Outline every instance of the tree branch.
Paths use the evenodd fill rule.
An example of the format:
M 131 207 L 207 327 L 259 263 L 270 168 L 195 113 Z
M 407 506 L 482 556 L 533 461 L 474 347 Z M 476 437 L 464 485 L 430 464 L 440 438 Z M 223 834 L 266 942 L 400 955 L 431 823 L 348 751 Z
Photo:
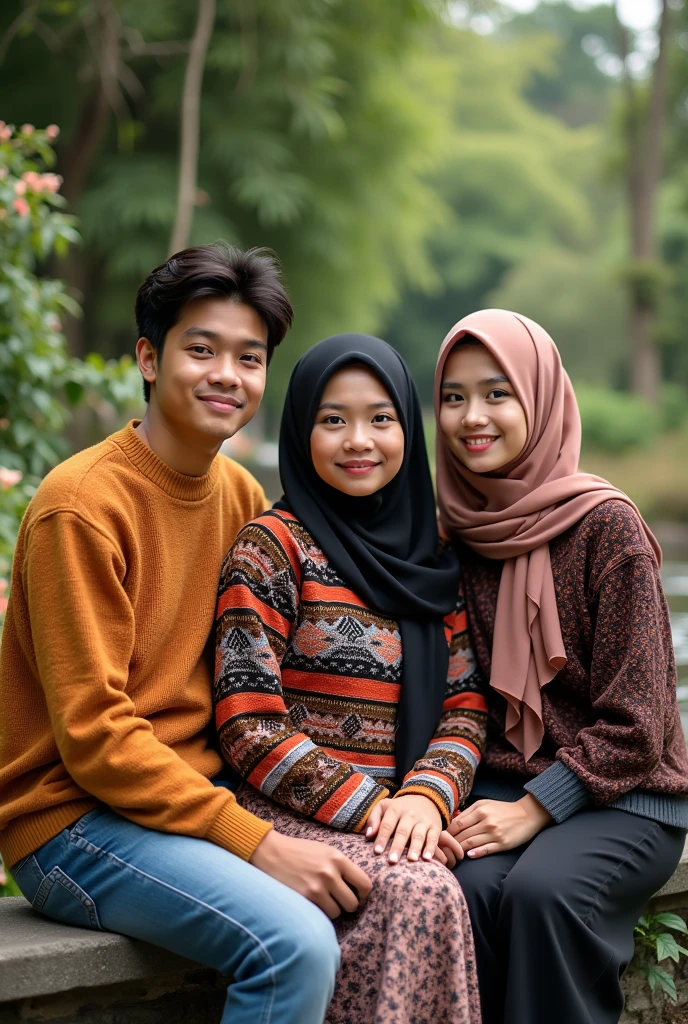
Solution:
M 179 41 L 161 41 L 150 43 L 146 43 L 142 35 L 138 30 L 128 26 L 123 26 L 121 34 L 128 48 L 128 54 L 133 57 L 144 56 L 156 56 L 160 57 L 171 56 L 188 53 L 189 49 L 188 43 Z
M 6 31 L 0 41 L 0 64 L 4 61 L 12 41 L 25 25 L 32 20 L 38 10 L 39 4 L 39 0 L 33 0 L 33 2 L 27 3 L 24 10 L 15 18 Z
M 170 240 L 169 249 L 170 254 L 180 251 L 188 244 L 195 200 L 200 130 L 200 107 L 202 80 L 207 52 L 213 29 L 215 17 L 215 0 L 198 0 L 198 17 L 195 34 L 191 42 L 184 83 L 181 117 L 179 175 L 176 217 Z

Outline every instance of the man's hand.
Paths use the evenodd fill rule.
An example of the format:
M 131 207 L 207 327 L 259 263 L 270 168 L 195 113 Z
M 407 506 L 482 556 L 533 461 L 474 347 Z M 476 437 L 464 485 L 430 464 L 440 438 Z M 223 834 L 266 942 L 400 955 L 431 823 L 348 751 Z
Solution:
M 340 851 L 324 843 L 288 837 L 271 829 L 260 842 L 250 859 L 250 863 L 302 895 L 315 904 L 332 919 L 338 918 L 342 909 L 352 913 L 370 893 L 372 883 L 364 871 L 355 865 Z
M 365 834 L 368 839 L 375 839 L 375 853 L 383 854 L 390 839 L 393 839 L 387 859 L 392 864 L 397 863 L 408 844 L 407 860 L 416 861 L 421 854 L 424 860 L 432 860 L 435 856 L 442 827 L 442 818 L 439 810 L 432 800 L 420 794 L 409 794 L 404 796 L 381 801 L 374 806 L 369 816 Z
M 548 811 L 529 793 L 514 803 L 491 800 L 479 800 L 452 820 L 448 830 L 461 845 L 468 857 L 475 858 L 515 848 L 527 842 L 553 821 Z

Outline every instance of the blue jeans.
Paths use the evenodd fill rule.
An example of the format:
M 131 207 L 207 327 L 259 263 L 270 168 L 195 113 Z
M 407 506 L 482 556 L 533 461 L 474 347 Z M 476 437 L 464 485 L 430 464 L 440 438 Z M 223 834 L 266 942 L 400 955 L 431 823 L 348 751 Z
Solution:
M 333 992 L 340 953 L 332 924 L 324 913 L 306 899 L 238 857 L 207 841 L 145 829 L 101 806 L 87 814 L 13 867 L 12 874 L 23 894 L 39 912 L 63 923 L 116 932 L 160 946 L 232 976 L 221 1022 L 230 1024 L 321 1024 Z

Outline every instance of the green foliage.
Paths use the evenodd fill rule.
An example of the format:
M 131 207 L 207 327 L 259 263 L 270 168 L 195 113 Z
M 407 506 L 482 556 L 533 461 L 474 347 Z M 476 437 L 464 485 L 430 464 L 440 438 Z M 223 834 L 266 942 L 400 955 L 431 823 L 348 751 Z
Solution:
M 239 244 L 270 244 L 282 258 L 296 310 L 295 328 L 271 368 L 267 403 L 277 411 L 289 369 L 302 349 L 324 334 L 344 329 L 382 332 L 407 355 L 427 401 L 436 349 L 449 326 L 468 311 L 495 303 L 541 314 L 576 379 L 623 387 L 627 373 L 628 320 L 622 276 L 630 274 L 657 307 L 665 376 L 688 383 L 688 347 L 685 343 L 688 255 L 685 102 L 688 79 L 684 40 L 688 5 L 675 12 L 671 76 L 672 117 L 667 149 L 672 207 L 663 214 L 660 259 L 670 276 L 624 266 L 628 240 L 613 107 L 620 107 L 618 82 L 602 68 L 617 44 L 611 6 L 601 3 L 583 10 L 562 0 L 551 0 L 517 16 L 496 4 L 458 5 L 489 12 L 498 30 L 486 37 L 456 23 L 458 7 L 436 0 L 218 0 L 217 19 L 204 76 L 199 184 L 191 241 L 207 242 L 223 236 Z M 193 31 L 193 6 L 172 0 L 150 5 L 102 0 L 118 23 L 120 73 L 85 185 L 72 193 L 85 244 L 76 283 L 84 292 L 85 323 L 104 355 L 131 351 L 131 300 L 141 277 L 164 256 L 175 209 L 180 96 L 186 57 L 183 47 Z M 71 182 L 75 154 L 89 148 L 99 79 L 102 38 L 94 29 L 96 6 L 38 0 L 35 19 L 10 45 L 0 72 L 16 119 L 59 120 L 69 141 L 60 150 L 59 167 Z M 8 0 L 0 14 L 0 38 L 22 9 L 21 0 Z
M 0 860 L 0 897 L 11 896 L 19 896 L 20 892 L 11 875 L 3 869 L 2 863 Z M 2 881 L 4 871 L 5 882 L 3 885 Z
M 559 118 L 574 127 L 598 121 L 605 115 L 614 91 L 614 81 L 599 68 L 593 59 L 595 54 L 604 52 L 615 46 L 617 33 L 611 5 L 601 3 L 588 7 L 573 6 L 561 0 L 549 0 L 536 6 L 533 10 L 508 17 L 500 29 L 500 36 L 508 41 L 514 38 L 546 36 L 557 41 L 558 47 L 555 67 L 534 73 L 525 95 L 536 107 Z
M 677 993 L 674 979 L 671 974 L 659 965 L 663 960 L 670 959 L 678 964 L 681 956 L 688 956 L 688 949 L 678 943 L 671 931 L 688 936 L 688 928 L 684 920 L 676 914 L 671 913 L 645 914 L 639 920 L 634 930 L 636 952 L 631 968 L 646 979 L 652 993 L 659 989 L 672 1002 L 677 1002 Z
M 269 245 L 280 254 L 297 314 L 296 327 L 271 369 L 270 386 L 274 408 L 296 355 L 320 336 L 342 329 L 373 329 L 382 312 L 397 302 L 402 282 L 431 280 L 425 243 L 447 213 L 425 177 L 441 156 L 447 132 L 448 81 L 435 65 L 430 32 L 445 4 L 438 0 L 281 0 L 218 0 L 216 22 L 204 76 L 198 198 L 191 239 L 194 244 L 224 237 L 240 245 Z M 193 6 L 170 0 L 164 4 L 110 3 L 121 28 L 122 85 L 117 85 L 117 132 L 112 111 L 84 191 L 74 198 L 85 245 L 80 287 L 85 287 L 85 320 L 96 325 L 101 352 L 128 352 L 132 343 L 131 304 L 141 277 L 164 258 L 175 210 L 180 96 L 186 54 L 178 48 L 193 32 Z M 47 74 L 52 82 L 50 116 L 64 124 L 69 143 L 59 155 L 67 187 L 72 179 L 73 151 L 88 148 L 100 36 L 85 32 L 82 5 L 53 5 L 44 0 L 37 6 L 54 42 L 49 52 L 35 31 L 14 39 L 0 71 L 0 79 L 13 82 L 12 110 L 37 119 L 47 110 Z M 0 15 L 0 36 L 20 11 L 19 0 L 10 0 Z
M 670 275 L 666 267 L 659 260 L 647 261 L 634 260 L 623 265 L 619 270 L 620 279 L 638 304 L 645 309 L 657 310 L 660 304 L 662 294 L 670 279 Z
M 97 354 L 82 362 L 69 357 L 60 319 L 67 313 L 78 315 L 79 307 L 65 291 L 63 283 L 41 273 L 51 256 L 62 254 L 78 239 L 74 218 L 63 213 L 64 201 L 59 194 L 60 178 L 45 169 L 55 164 L 50 140 L 58 132 L 54 125 L 41 132 L 26 124 L 18 130 L 1 122 L 0 127 L 0 391 L 0 578 L 8 570 L 20 519 L 42 476 L 70 452 L 63 433 L 72 407 L 87 401 L 94 407 L 120 408 L 131 400 L 140 379 L 130 359 L 108 364 Z M 0 594 L 0 619 L 3 611 L 4 594 Z
M 462 29 L 444 30 L 436 41 L 435 74 L 442 74 L 449 84 L 451 128 L 447 136 L 442 164 L 431 180 L 448 210 L 443 222 L 433 233 L 430 247 L 432 276 L 426 286 L 417 278 L 403 295 L 400 311 L 391 320 L 386 335 L 408 358 L 426 401 L 430 398 L 434 362 L 441 339 L 453 323 L 472 310 L 492 304 L 487 294 L 501 283 L 505 275 L 557 245 L 571 249 L 585 245 L 594 233 L 593 214 L 585 183 L 590 178 L 599 138 L 594 128 L 575 129 L 537 110 L 524 98 L 535 73 L 551 74 L 556 62 L 555 41 L 549 37 L 518 37 L 504 45 Z
M 542 324 L 555 340 L 567 370 L 575 381 L 611 387 L 617 384 L 625 361 L 628 320 L 625 296 L 614 270 L 614 260 L 603 253 L 591 258 L 589 254 L 559 246 L 545 248 L 521 260 L 504 277 L 499 287 L 487 297 L 486 306 L 516 310 Z
M 583 385 L 575 388 L 582 421 L 584 449 L 620 454 L 645 445 L 656 437 L 660 428 L 660 417 L 658 412 L 638 396 L 602 388 Z
M 685 423 L 688 416 L 688 394 L 685 388 L 673 383 L 665 383 L 662 389 L 660 411 L 662 429 L 667 432 L 677 430 Z

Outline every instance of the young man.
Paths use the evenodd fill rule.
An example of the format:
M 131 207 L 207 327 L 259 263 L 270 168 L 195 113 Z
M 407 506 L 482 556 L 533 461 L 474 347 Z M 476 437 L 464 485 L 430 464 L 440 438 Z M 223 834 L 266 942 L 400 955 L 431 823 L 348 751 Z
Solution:
M 21 889 L 36 909 L 63 922 L 116 931 L 160 945 L 233 976 L 222 1020 L 237 1024 L 320 1024 L 332 993 L 339 955 L 333 928 L 317 905 L 354 909 L 370 889 L 367 876 L 331 847 L 284 837 L 239 806 L 227 786 L 216 780 L 222 762 L 211 741 L 211 635 L 220 565 L 239 528 L 267 506 L 260 485 L 237 464 L 218 455 L 219 446 L 252 418 L 262 398 L 268 361 L 290 325 L 293 313 L 273 257 L 261 252 L 202 245 L 171 257 L 144 281 L 137 296 L 138 356 L 148 407 L 144 418 L 61 464 L 45 478 L 25 515 L 18 538 L 0 662 L 0 851 Z

